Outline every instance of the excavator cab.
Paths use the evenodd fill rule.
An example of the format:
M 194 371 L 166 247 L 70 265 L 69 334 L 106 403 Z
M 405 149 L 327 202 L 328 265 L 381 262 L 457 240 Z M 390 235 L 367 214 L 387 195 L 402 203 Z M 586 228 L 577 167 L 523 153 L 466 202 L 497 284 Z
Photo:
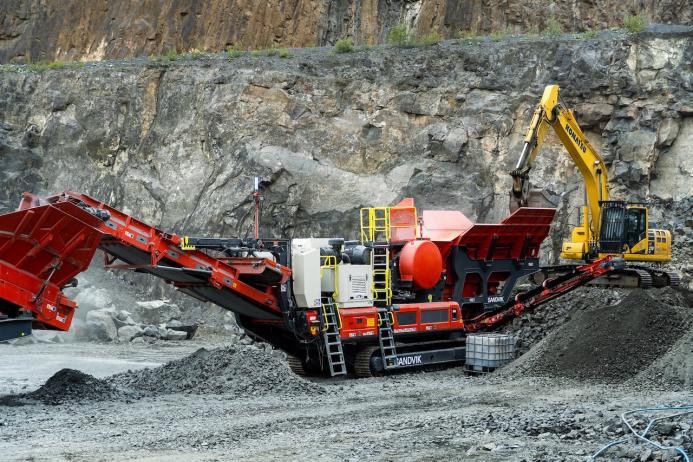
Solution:
M 561 257 L 565 259 L 578 260 L 593 260 L 609 255 L 623 256 L 628 261 L 658 261 L 662 262 L 671 260 L 671 233 L 666 230 L 650 228 L 648 209 L 644 203 L 631 203 L 624 201 L 601 201 L 600 206 L 600 220 L 601 226 L 598 239 L 590 239 L 589 223 L 586 219 L 582 226 L 573 228 L 570 241 L 563 242 Z M 587 209 L 583 207 L 583 216 L 587 217 Z
M 601 207 L 601 221 L 602 225 L 598 245 L 596 250 L 600 253 L 621 253 L 628 252 L 638 246 L 647 235 L 647 211 L 646 207 L 632 206 L 623 201 L 606 201 L 600 203 Z
M 649 221 L 648 210 L 645 204 L 639 203 L 630 203 L 623 201 L 604 201 L 600 203 L 601 209 L 601 227 L 599 241 L 596 247 L 598 256 L 609 254 L 622 254 L 628 260 L 641 261 L 645 260 L 654 261 L 667 261 L 671 259 L 671 232 L 664 230 L 649 228 Z

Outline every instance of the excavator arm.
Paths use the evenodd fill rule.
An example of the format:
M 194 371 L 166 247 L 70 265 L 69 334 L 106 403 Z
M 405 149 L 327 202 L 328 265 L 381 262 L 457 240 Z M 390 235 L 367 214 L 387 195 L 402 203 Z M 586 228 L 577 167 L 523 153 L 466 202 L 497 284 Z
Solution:
M 609 200 L 607 169 L 602 158 L 590 144 L 576 120 L 571 110 L 559 102 L 559 85 L 550 85 L 545 88 L 542 98 L 535 111 L 525 136 L 523 150 L 515 169 L 510 172 L 513 179 L 510 204 L 511 210 L 525 206 L 541 206 L 540 190 L 532 189 L 529 175 L 548 131 L 552 127 L 584 179 L 587 209 L 589 218 L 587 222 L 591 240 L 599 236 L 600 226 L 600 202 Z

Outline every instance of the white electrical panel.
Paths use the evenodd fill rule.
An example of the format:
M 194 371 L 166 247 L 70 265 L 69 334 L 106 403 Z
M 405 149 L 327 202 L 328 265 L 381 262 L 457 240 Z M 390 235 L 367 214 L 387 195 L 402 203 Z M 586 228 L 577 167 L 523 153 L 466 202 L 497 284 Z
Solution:
M 337 292 L 336 301 L 340 307 L 350 308 L 357 307 L 369 307 L 373 305 L 371 290 L 372 284 L 372 269 L 370 265 L 362 265 L 340 264 L 337 271 L 338 290 Z

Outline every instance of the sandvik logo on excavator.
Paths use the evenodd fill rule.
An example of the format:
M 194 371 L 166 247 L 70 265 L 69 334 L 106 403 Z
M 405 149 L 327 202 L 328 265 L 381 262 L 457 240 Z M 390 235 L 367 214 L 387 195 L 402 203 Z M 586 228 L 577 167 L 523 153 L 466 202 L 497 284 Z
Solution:
M 586 146 L 584 143 L 571 128 L 566 122 L 566 130 L 573 139 L 575 142 L 583 152 L 584 153 L 586 153 Z

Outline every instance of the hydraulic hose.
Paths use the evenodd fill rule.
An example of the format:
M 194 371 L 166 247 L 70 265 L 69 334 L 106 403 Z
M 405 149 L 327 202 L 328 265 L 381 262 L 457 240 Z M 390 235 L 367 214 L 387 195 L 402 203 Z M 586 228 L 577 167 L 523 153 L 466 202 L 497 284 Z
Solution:
M 634 436 L 648 444 L 662 450 L 674 450 L 680 454 L 685 462 L 691 462 L 690 458 L 683 448 L 674 446 L 663 446 L 656 442 L 646 437 L 649 432 L 657 422 L 664 420 L 673 419 L 686 415 L 693 414 L 693 405 L 683 405 L 685 406 L 652 408 L 644 408 L 627 411 L 621 415 L 621 419 Z M 657 418 L 651 419 L 645 429 L 642 433 L 638 433 L 627 420 L 627 416 L 640 412 L 660 412 L 663 411 L 686 411 Z M 625 443 L 629 440 L 625 439 L 614 440 L 608 443 L 592 455 L 591 460 L 595 460 L 601 454 L 611 447 Z

